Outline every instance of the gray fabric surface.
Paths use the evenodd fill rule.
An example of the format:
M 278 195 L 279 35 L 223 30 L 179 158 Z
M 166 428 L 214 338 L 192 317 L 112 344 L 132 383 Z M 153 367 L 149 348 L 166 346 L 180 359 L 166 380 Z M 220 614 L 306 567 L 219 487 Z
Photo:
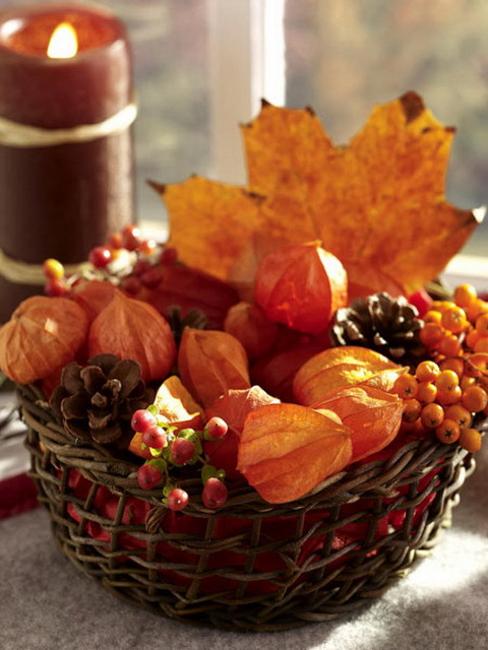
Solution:
M 461 506 L 455 512 L 455 527 L 447 532 L 432 556 L 422 561 L 410 575 L 395 586 L 377 603 L 342 621 L 315 625 L 284 633 L 252 635 L 192 628 L 157 617 L 119 601 L 80 573 L 61 556 L 51 539 L 46 514 L 40 510 L 0 522 L 0 650 L 141 649 L 192 650 L 201 648 L 223 650 L 247 650 L 260 645 L 268 650 L 309 649 L 366 650 L 408 650 L 412 649 L 447 650 L 483 650 L 488 648 L 488 445 L 486 440 L 484 450 L 479 457 L 478 470 L 465 487 Z

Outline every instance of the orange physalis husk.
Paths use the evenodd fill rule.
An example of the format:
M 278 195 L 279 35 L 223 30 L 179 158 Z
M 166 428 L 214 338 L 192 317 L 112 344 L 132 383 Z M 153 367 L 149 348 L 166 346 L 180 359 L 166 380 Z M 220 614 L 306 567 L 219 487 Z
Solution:
M 133 436 L 131 440 L 129 445 L 128 450 L 135 455 L 148 460 L 152 459 L 153 457 L 149 448 L 144 444 L 143 439 L 143 433 L 137 431 Z
M 224 469 L 228 478 L 233 479 L 241 477 L 240 473 L 236 471 L 239 442 L 246 418 L 249 413 L 267 404 L 279 403 L 279 400 L 269 395 L 259 386 L 253 386 L 248 389 L 235 390 L 231 389 L 217 399 L 206 411 L 207 419 L 217 416 L 225 420 L 229 428 L 227 434 L 219 440 L 204 442 L 204 450 L 211 464 L 220 469 Z
M 176 355 L 176 347 L 171 329 L 166 319 L 150 305 L 141 301 L 128 298 L 121 292 L 117 290 L 111 302 L 101 311 L 92 324 L 89 336 L 89 356 L 95 356 L 99 354 L 110 353 L 125 359 L 131 359 L 137 361 L 141 368 L 141 375 L 145 382 L 164 379 L 173 365 Z
M 272 404 L 258 409 L 247 416 L 240 441 L 238 456 L 238 468 L 263 499 L 271 503 L 284 503 L 303 497 L 330 476 L 342 470 L 350 461 L 352 454 L 351 432 L 347 427 L 337 422 L 337 417 L 329 417 L 310 408 L 292 404 Z
M 355 295 L 385 290 L 393 292 L 393 283 L 411 292 L 442 271 L 451 257 L 460 250 L 483 216 L 482 211 L 463 210 L 450 205 L 445 198 L 445 179 L 450 149 L 455 130 L 440 123 L 425 106 L 421 98 L 413 91 L 399 98 L 374 108 L 364 127 L 345 147 L 334 145 L 311 109 L 285 109 L 264 102 L 260 114 L 242 129 L 247 160 L 249 184 L 247 189 L 194 177 L 178 184 L 159 186 L 170 216 L 171 245 L 175 246 L 183 262 L 245 287 L 252 285 L 256 268 L 262 256 L 283 245 L 318 240 L 344 264 Z
M 10 320 L 0 328 L 0 369 L 11 380 L 20 384 L 28 384 L 47 377 L 68 363 L 74 360 L 77 353 L 85 341 L 88 331 L 88 318 L 84 310 L 72 300 L 60 297 L 53 298 L 34 296 L 22 302 L 13 313 Z
M 318 334 L 326 330 L 335 311 L 347 304 L 347 275 L 341 263 L 335 256 L 321 248 L 319 241 L 303 244 L 283 247 L 264 257 L 259 266 L 256 274 L 255 295 L 256 302 L 262 307 L 266 315 L 271 321 L 283 323 L 289 327 L 305 333 Z
M 186 428 L 188 427 L 198 429 L 203 426 L 203 408 L 197 403 L 178 377 L 174 375 L 165 380 L 157 392 L 154 403 L 159 413 L 159 417 L 170 423 L 178 429 Z
M 98 315 L 111 301 L 117 289 L 114 285 L 109 282 L 97 280 L 86 281 L 82 280 L 72 288 L 72 297 L 80 306 L 84 308 L 91 323 Z
M 295 376 L 293 384 L 293 390 L 296 400 L 300 403 L 306 405 L 318 404 L 342 388 L 360 385 L 366 385 L 387 390 L 391 390 L 397 378 L 408 370 L 391 361 L 382 355 L 370 349 L 353 346 L 342 346 L 328 349 L 314 356 L 299 369 Z
M 278 329 L 276 325 L 267 318 L 261 308 L 257 305 L 246 302 L 240 302 L 230 308 L 226 316 L 224 323 L 224 330 L 239 340 L 250 358 L 257 358 L 262 356 L 271 350 L 278 334 Z
M 327 409 L 336 413 L 341 419 L 343 423 L 351 429 L 353 450 L 351 463 L 364 458 L 386 447 L 396 436 L 402 423 L 403 401 L 398 396 L 367 385 L 359 387 L 344 388 L 314 407 L 319 410 Z
M 225 332 L 210 330 L 202 330 L 186 327 L 183 332 L 178 358 L 178 367 L 182 381 L 189 391 L 206 407 L 230 388 L 241 389 L 250 387 L 247 356 L 244 349 L 237 339 Z

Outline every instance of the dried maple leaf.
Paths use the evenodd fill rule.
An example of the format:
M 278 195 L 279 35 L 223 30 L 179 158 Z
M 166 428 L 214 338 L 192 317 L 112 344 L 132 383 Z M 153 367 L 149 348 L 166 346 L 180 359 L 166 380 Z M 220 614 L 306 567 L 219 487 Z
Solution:
M 361 131 L 344 147 L 334 146 L 312 110 L 279 108 L 265 102 L 257 118 L 242 127 L 249 174 L 249 190 L 196 177 L 179 184 L 160 186 L 170 215 L 171 244 L 176 246 L 183 261 L 243 287 L 252 283 L 257 262 L 264 254 L 282 244 L 321 240 L 324 248 L 335 254 L 347 268 L 353 296 L 385 289 L 393 293 L 415 289 L 442 271 L 448 261 L 463 245 L 483 215 L 476 211 L 458 209 L 446 202 L 444 191 L 446 171 L 454 130 L 436 120 L 417 94 L 409 92 L 398 99 L 375 108 Z

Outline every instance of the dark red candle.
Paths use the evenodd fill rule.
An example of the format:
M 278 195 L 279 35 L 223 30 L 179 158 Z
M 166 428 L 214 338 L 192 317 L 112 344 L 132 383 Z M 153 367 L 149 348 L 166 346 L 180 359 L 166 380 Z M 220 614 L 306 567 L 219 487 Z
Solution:
M 55 257 L 67 265 L 83 262 L 92 247 L 106 241 L 108 234 L 133 220 L 133 165 L 131 123 L 134 117 L 131 56 L 125 29 L 118 19 L 102 10 L 76 6 L 38 6 L 15 9 L 0 16 L 0 321 L 6 320 L 20 300 L 39 290 L 36 267 L 19 267 L 15 262 L 40 265 L 46 257 Z

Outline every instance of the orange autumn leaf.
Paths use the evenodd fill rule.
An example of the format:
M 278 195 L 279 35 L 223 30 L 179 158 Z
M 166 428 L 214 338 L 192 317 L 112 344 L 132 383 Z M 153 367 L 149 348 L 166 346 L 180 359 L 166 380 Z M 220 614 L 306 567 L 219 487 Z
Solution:
M 445 178 L 454 129 L 441 124 L 424 105 L 422 99 L 413 91 L 399 98 L 374 108 L 364 127 L 345 147 L 334 145 L 311 109 L 285 109 L 264 102 L 260 114 L 242 129 L 249 177 L 248 189 L 192 177 L 183 183 L 159 186 L 170 215 L 171 243 L 177 248 L 182 261 L 243 287 L 252 284 L 257 265 L 262 256 L 282 245 L 321 240 L 324 248 L 339 258 L 347 269 L 354 296 L 385 289 L 396 294 L 403 289 L 412 290 L 436 276 L 463 245 L 483 215 L 478 211 L 463 210 L 450 205 L 445 198 Z
M 326 409 L 334 412 L 340 417 L 344 425 L 348 426 L 352 433 L 352 462 L 362 459 L 384 448 L 396 437 L 402 421 L 403 407 L 403 402 L 398 396 L 367 385 L 355 387 L 344 388 L 314 407 L 319 410 Z
M 187 389 L 206 407 L 229 389 L 244 389 L 250 387 L 247 355 L 239 341 L 228 333 L 215 330 L 203 330 L 186 327 L 183 332 L 178 357 L 178 368 L 183 382 Z
M 352 454 L 351 434 L 348 428 L 338 422 L 335 418 L 306 407 L 292 404 L 272 404 L 259 408 L 248 415 L 241 435 L 238 454 L 238 468 L 263 499 L 271 503 L 284 503 L 298 499 L 307 494 L 327 478 L 343 469 L 350 461 Z
M 355 346 L 342 346 L 328 349 L 317 354 L 306 362 L 296 373 L 293 383 L 293 390 L 295 398 L 300 404 L 311 405 L 320 403 L 331 395 L 344 388 L 365 385 L 386 390 L 391 389 L 399 375 L 405 373 L 406 369 L 396 364 L 380 354 L 372 350 Z
M 178 377 L 174 375 L 165 380 L 158 390 L 154 400 L 154 404 L 158 410 L 159 416 L 164 420 L 179 429 L 187 427 L 198 429 L 202 426 L 203 422 L 202 416 L 203 412 L 203 408 L 197 403 Z

